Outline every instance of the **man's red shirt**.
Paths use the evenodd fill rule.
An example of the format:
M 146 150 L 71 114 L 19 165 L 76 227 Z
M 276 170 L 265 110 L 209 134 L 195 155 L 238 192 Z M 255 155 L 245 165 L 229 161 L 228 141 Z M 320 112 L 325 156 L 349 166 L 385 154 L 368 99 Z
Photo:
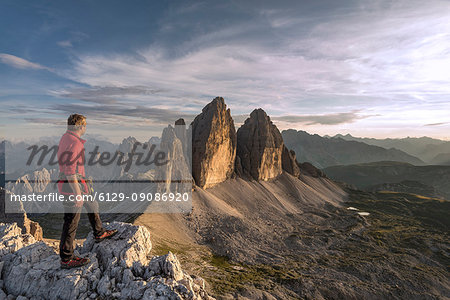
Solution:
M 85 177 L 85 171 L 84 167 L 85 157 L 85 151 L 84 144 L 86 141 L 82 139 L 75 133 L 71 131 L 67 131 L 61 138 L 59 143 L 57 155 L 58 159 L 60 173 L 68 176 L 76 174 L 79 174 Z M 62 190 L 63 182 L 58 182 L 58 188 L 60 193 L 65 194 L 75 194 L 72 192 L 63 192 Z M 80 180 L 85 191 L 82 190 L 82 192 L 88 191 L 87 184 L 86 186 L 85 180 Z

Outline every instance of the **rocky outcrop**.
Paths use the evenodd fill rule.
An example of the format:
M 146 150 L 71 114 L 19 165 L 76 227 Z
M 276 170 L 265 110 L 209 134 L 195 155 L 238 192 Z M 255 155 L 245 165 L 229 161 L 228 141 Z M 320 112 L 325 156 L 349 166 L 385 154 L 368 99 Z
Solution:
M 183 146 L 183 151 L 187 151 L 187 141 L 188 141 L 187 137 L 186 126 L 185 122 L 183 118 L 181 118 L 175 121 L 175 133 L 177 137 L 181 142 Z
M 22 234 L 22 228 L 18 227 L 17 223 L 0 223 L 0 237 L 1 235 L 0 244 L 0 259 L 5 255 L 9 253 L 14 252 L 37 241 L 29 234 Z M 1 271 L 3 265 L 0 262 L 0 275 Z
M 301 173 L 314 177 L 318 178 L 321 177 L 327 178 L 326 174 L 320 169 L 316 168 L 315 166 L 308 162 L 303 162 L 305 163 L 298 163 Z
M 52 247 L 43 242 L 36 242 L 30 234 L 21 234 L 16 224 L 0 224 L 0 299 L 20 297 L 36 299 L 214 299 L 205 292 L 205 283 L 203 279 L 185 273 L 175 255 L 169 252 L 167 255 L 150 258 L 149 254 L 151 249 L 150 234 L 145 227 L 123 223 L 115 222 L 106 227 L 118 229 L 118 235 L 97 245 L 93 240 L 91 232 L 81 248 L 74 250 L 82 253 L 92 261 L 84 267 L 69 270 L 61 269 L 59 265 L 59 257 Z
M 282 166 L 283 170 L 296 177 L 300 176 L 300 169 L 297 162 L 295 153 L 293 150 L 289 150 L 285 145 L 283 145 L 282 160 Z
M 166 156 L 167 163 L 157 167 L 156 179 L 163 181 L 158 187 L 159 192 L 165 193 L 168 192 L 174 193 L 179 192 L 181 193 L 191 191 L 192 183 L 191 179 L 192 179 L 191 173 L 188 164 L 189 159 L 186 156 L 185 147 L 182 146 L 186 144 L 179 138 L 186 140 L 186 132 L 178 126 L 174 127 L 170 125 L 164 129 L 161 138 L 160 149 Z
M 237 156 L 239 156 L 244 175 L 254 178 L 256 180 L 267 180 L 276 177 L 282 173 L 282 162 L 283 140 L 279 131 L 275 125 L 271 121 L 269 117 L 262 109 L 255 109 L 250 116 L 241 127 L 237 130 Z
M 224 181 L 232 176 L 234 170 L 236 151 L 236 134 L 233 119 L 231 118 L 230 109 L 227 108 L 223 98 L 218 97 L 203 108 L 202 113 L 196 117 L 192 123 L 192 173 L 196 184 L 201 187 L 207 188 Z
M 15 223 L 20 230 L 24 234 L 29 234 L 36 240 L 42 240 L 43 236 L 43 231 L 40 225 L 36 222 L 29 219 L 23 207 L 22 202 L 12 202 L 8 203 L 8 208 L 6 205 L 6 199 L 12 194 L 0 187 L 0 222 L 7 223 Z M 6 208 L 10 211 L 14 211 L 14 213 L 7 213 Z
M 44 193 L 53 191 L 53 186 L 50 184 L 52 180 L 55 180 L 57 176 L 54 169 L 47 170 L 46 168 L 41 168 L 43 169 L 33 171 L 26 174 L 20 177 L 14 182 L 9 182 L 5 188 L 12 193 L 21 195 L 25 194 L 38 193 Z

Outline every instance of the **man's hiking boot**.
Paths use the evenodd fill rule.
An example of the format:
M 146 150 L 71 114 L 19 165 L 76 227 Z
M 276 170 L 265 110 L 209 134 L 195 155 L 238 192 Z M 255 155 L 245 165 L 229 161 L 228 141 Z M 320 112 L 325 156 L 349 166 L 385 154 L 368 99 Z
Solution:
M 89 262 L 90 264 L 90 259 L 88 258 L 83 258 L 75 256 L 71 259 L 66 261 L 61 260 L 61 268 L 64 269 L 68 269 L 80 267 L 88 264 Z
M 105 230 L 100 236 L 96 236 L 94 239 L 97 243 L 103 240 L 111 237 L 115 235 L 118 231 L 114 229 L 115 230 Z

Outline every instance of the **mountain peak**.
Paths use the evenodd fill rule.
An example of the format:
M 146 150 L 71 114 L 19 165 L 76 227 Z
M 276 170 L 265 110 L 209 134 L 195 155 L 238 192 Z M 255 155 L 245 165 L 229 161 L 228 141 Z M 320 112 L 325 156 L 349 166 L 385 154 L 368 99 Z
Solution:
M 192 123 L 192 171 L 194 179 L 197 185 L 201 187 L 208 187 L 224 181 L 232 176 L 234 169 L 236 153 L 236 133 L 229 107 L 228 110 L 222 97 L 216 97 L 202 109 L 202 113 L 197 116 Z
M 275 177 L 282 173 L 282 164 L 283 140 L 278 129 L 271 121 L 269 116 L 260 108 L 252 111 L 249 117 L 237 131 L 237 152 L 242 168 L 244 174 L 257 180 L 267 180 Z

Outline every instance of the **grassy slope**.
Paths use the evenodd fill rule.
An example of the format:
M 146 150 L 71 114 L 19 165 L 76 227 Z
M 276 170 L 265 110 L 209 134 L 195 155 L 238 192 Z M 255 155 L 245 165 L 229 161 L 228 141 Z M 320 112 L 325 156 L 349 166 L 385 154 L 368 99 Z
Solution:
M 359 164 L 340 166 L 335 166 L 324 169 L 324 172 L 332 179 L 348 183 L 354 185 L 360 189 L 363 189 L 377 184 L 388 183 L 395 183 L 407 180 L 411 180 L 418 181 L 433 187 L 448 199 L 450 199 L 450 166 L 414 166 L 406 163 L 394 162 L 378 162 L 374 163 Z
M 369 193 L 351 190 L 347 204 L 371 214 L 366 219 L 370 224 L 362 234 L 348 234 L 353 228 L 348 228 L 345 241 L 333 249 L 336 253 L 328 252 L 318 257 L 305 255 L 287 258 L 286 264 L 270 265 L 237 265 L 242 271 L 236 271 L 236 266 L 223 257 L 216 258 L 213 262 L 219 267 L 221 276 L 212 279 L 213 288 L 219 293 L 228 292 L 237 288 L 242 288 L 243 283 L 252 284 L 275 294 L 280 290 L 280 285 L 293 292 L 292 297 L 299 296 L 308 298 L 311 294 L 304 293 L 301 289 L 306 289 L 311 285 L 316 285 L 320 294 L 331 298 L 342 297 L 357 298 L 365 294 L 367 290 L 372 291 L 366 296 L 375 297 L 402 297 L 412 298 L 430 296 L 445 295 L 449 296 L 448 281 L 450 263 L 449 250 L 450 202 L 411 194 L 389 193 Z M 341 274 L 336 276 L 336 281 L 324 278 L 325 268 Z M 332 232 L 323 232 L 312 236 L 302 235 L 303 239 L 324 237 L 336 234 Z M 433 292 L 429 286 L 438 281 L 445 283 Z M 338 288 L 340 279 L 343 288 Z M 345 291 L 347 288 L 355 293 Z

